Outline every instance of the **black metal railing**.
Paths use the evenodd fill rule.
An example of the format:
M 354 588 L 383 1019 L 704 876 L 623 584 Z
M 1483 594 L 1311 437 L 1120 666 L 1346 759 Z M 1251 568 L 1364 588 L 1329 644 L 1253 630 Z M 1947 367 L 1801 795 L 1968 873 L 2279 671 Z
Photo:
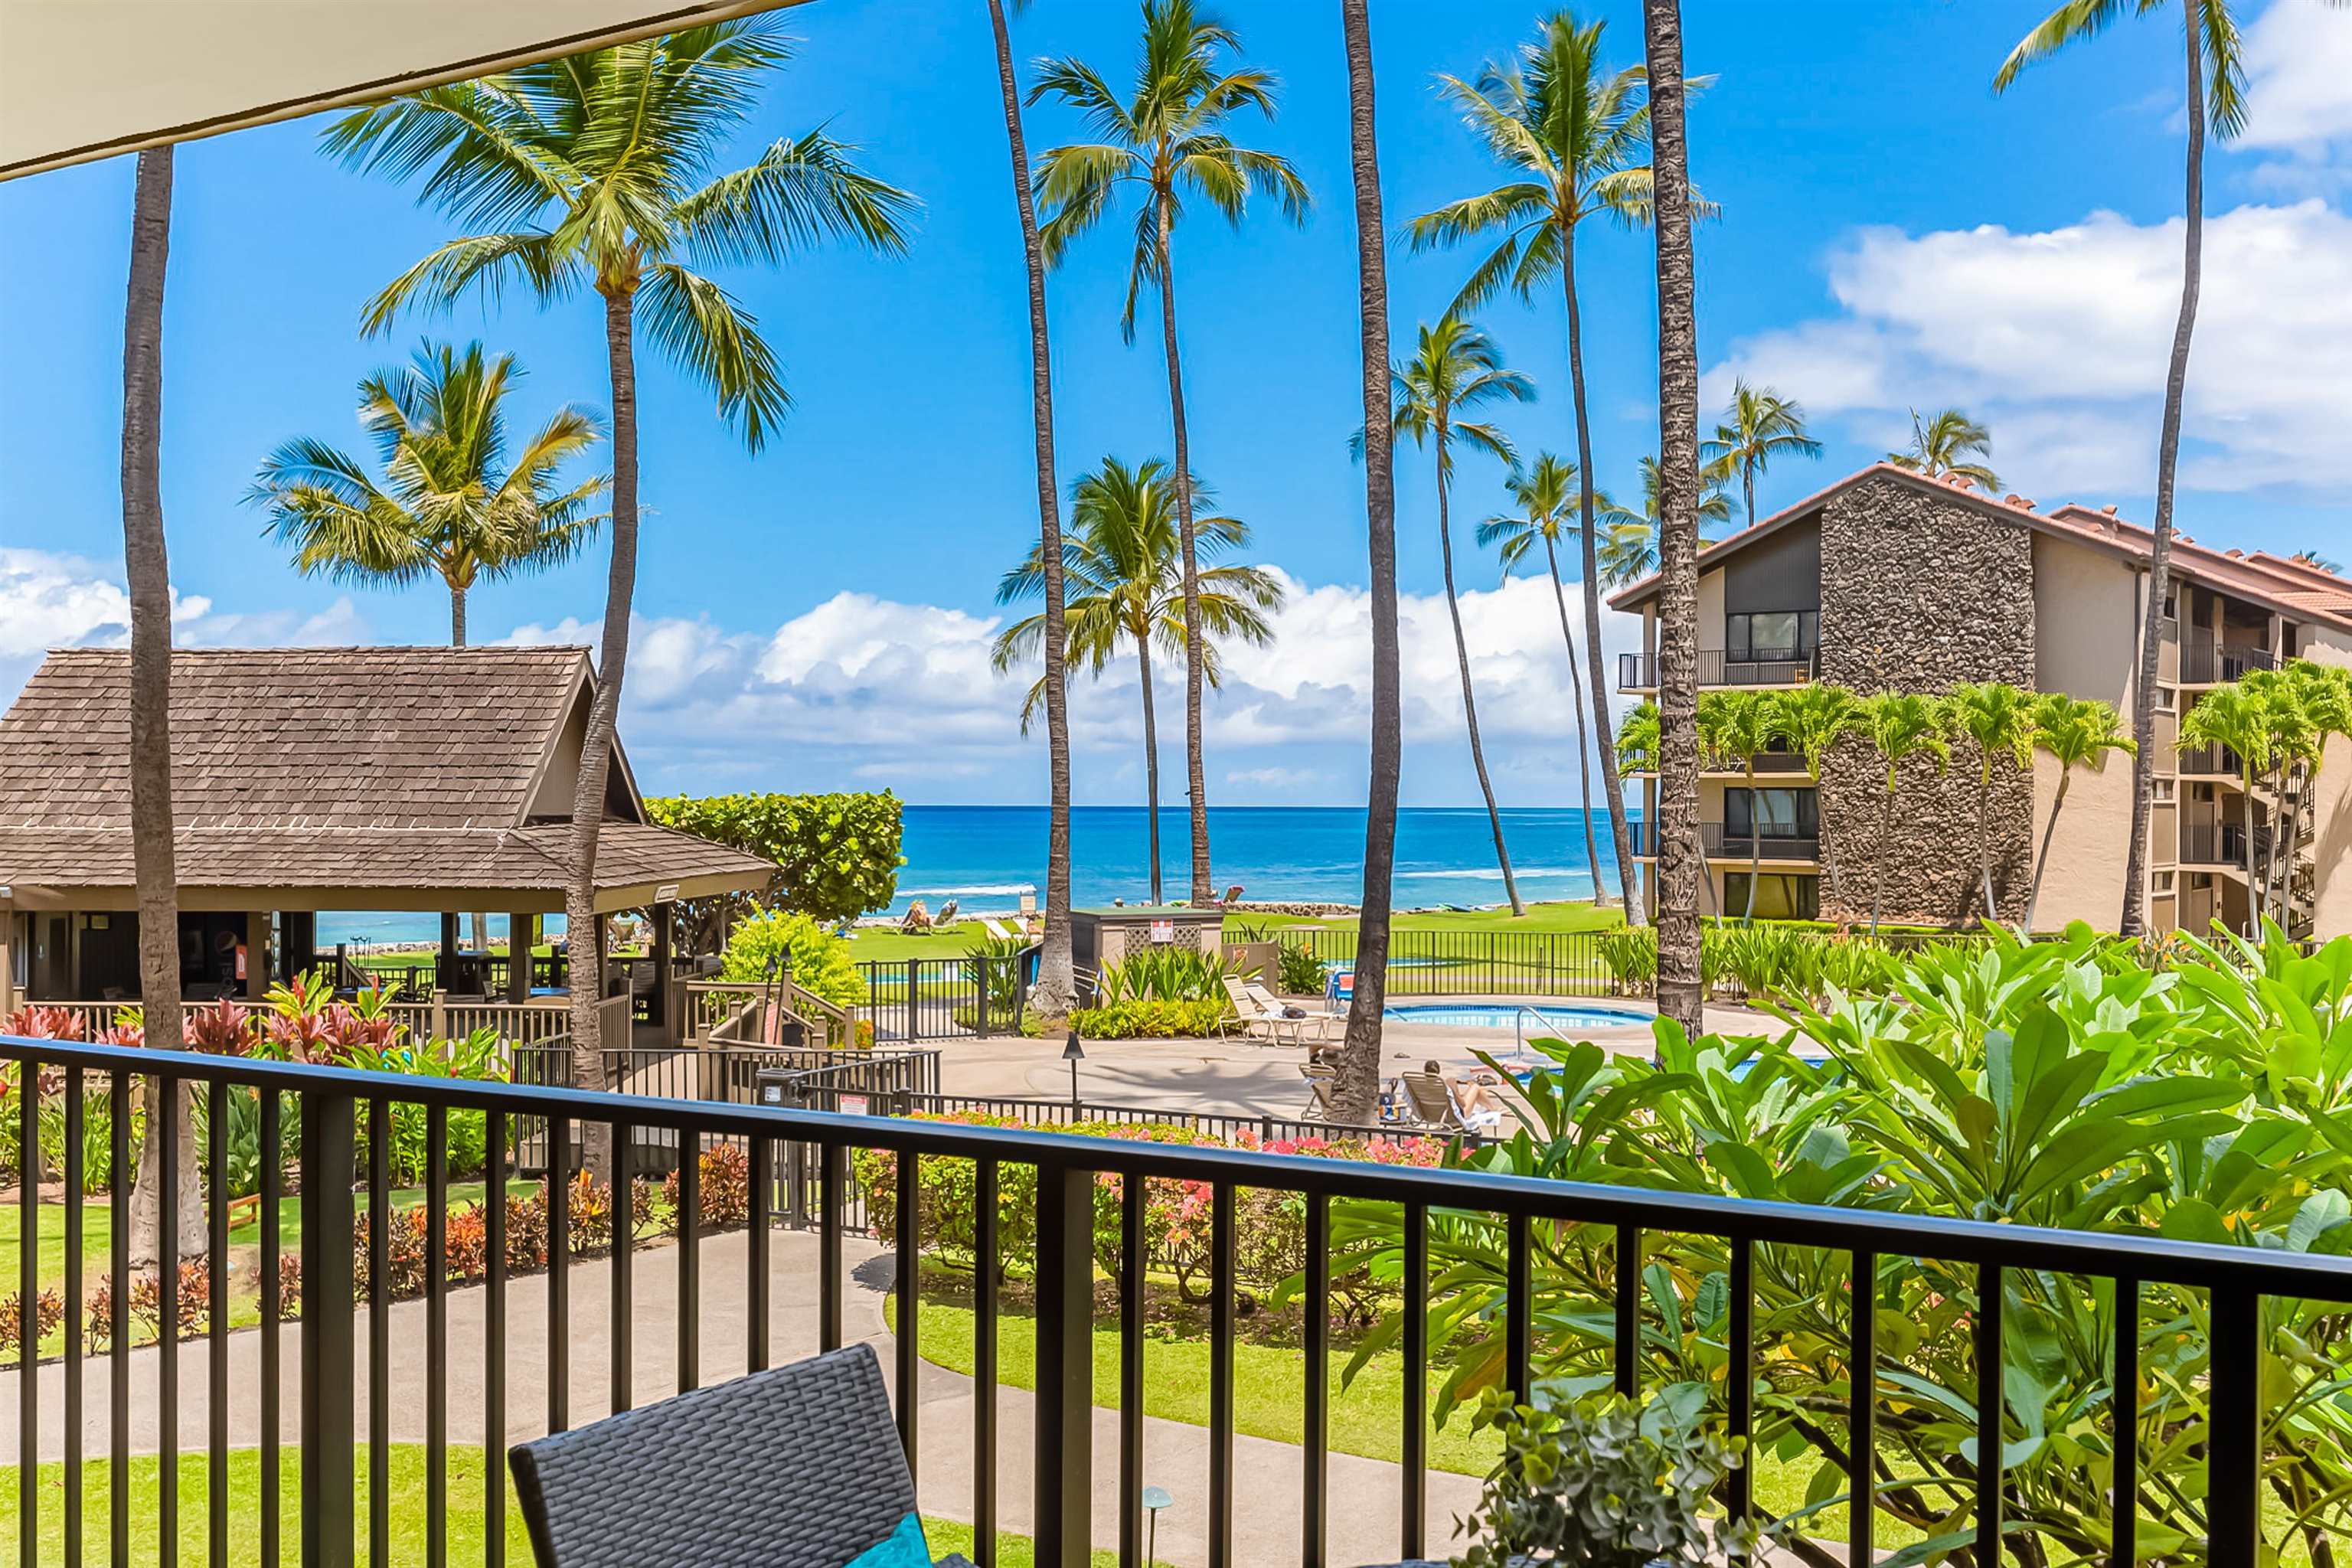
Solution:
M 1765 832 L 1761 835 L 1732 831 L 1723 822 L 1703 822 L 1699 825 L 1702 851 L 1711 858 L 1759 858 L 1769 863 L 1807 862 L 1819 860 L 1820 844 L 1818 834 Z M 1648 821 L 1631 824 L 1636 856 L 1654 857 L 1658 853 L 1656 825 Z
M 1701 687 L 1748 687 L 1792 685 L 1820 678 L 1822 649 L 1817 646 L 1810 647 L 1723 649 L 1701 649 L 1697 655 L 1697 681 Z M 1620 653 L 1618 688 L 1622 692 L 1654 690 L 1659 683 L 1659 657 L 1652 652 Z
M 1407 929 L 1391 931 L 1386 974 L 1386 994 L 1393 1000 L 1416 996 L 1475 994 L 1602 997 L 1619 994 L 1619 986 L 1596 932 L 1453 931 Z M 1291 928 L 1277 933 L 1285 944 L 1303 947 L 1329 970 L 1351 965 L 1357 957 L 1358 933 L 1351 929 Z
M 2270 649 L 2244 644 L 2213 644 L 2209 642 L 2183 646 L 2179 657 L 2179 680 L 2184 684 L 2210 684 L 2237 680 L 2251 671 L 2275 668 L 2278 661 Z
M 2191 823 L 2181 828 L 2179 858 L 2182 864 L 2242 867 L 2247 859 L 2247 830 L 2242 823 Z M 2269 853 L 2273 837 L 2267 826 L 2256 826 L 2251 841 L 2257 860 Z
M 912 1041 L 1021 1032 L 1028 986 L 1035 980 L 1035 952 L 1003 957 L 922 957 L 857 964 L 866 986 L 866 1001 L 851 1009 L 856 1018 L 869 1025 L 877 1041 Z
M 2181 749 L 2177 755 L 2177 773 L 2183 775 L 2201 775 L 2237 778 L 2242 777 L 2242 758 L 2233 749 L 2220 745 L 2207 745 Z
M 254 1060 L 3 1038 L 0 1055 L 29 1086 L 6 1107 L 28 1146 L 52 1097 L 78 1135 L 93 1104 L 109 1109 L 115 1170 L 128 1169 L 134 1084 L 151 1079 L 166 1105 L 192 1092 L 220 1127 L 235 1096 L 257 1100 L 262 1212 L 255 1384 L 231 1385 L 229 1313 L 211 1311 L 191 1342 L 205 1375 L 182 1381 L 181 1292 L 224 1300 L 231 1221 L 227 1160 L 205 1159 L 196 1173 L 209 1254 L 188 1272 L 162 1268 L 154 1365 L 134 1364 L 130 1289 L 111 1291 L 102 1351 L 89 1342 L 88 1237 L 68 1204 L 58 1370 L 45 1373 L 43 1335 L 23 1333 L 17 1353 L 16 1520 L 26 1563 L 55 1517 L 67 1562 L 125 1560 L 132 1536 L 133 1447 L 155 1448 L 161 1485 L 135 1504 L 174 1563 L 184 1507 L 203 1507 L 211 1562 L 257 1535 L 268 1563 L 295 1524 L 305 1565 L 392 1563 L 394 1536 L 447 1562 L 453 1458 L 482 1476 L 485 1564 L 506 1563 L 504 1449 L 510 1436 L 568 1427 L 660 1388 L 692 1389 L 722 1366 L 765 1367 L 774 1353 L 777 1282 L 814 1275 L 815 1350 L 845 1342 L 845 1175 L 853 1153 L 895 1178 L 889 1285 L 900 1437 L 913 1468 L 924 1427 L 956 1407 L 916 1394 L 920 1372 L 922 1161 L 971 1162 L 974 1196 L 972 1334 L 982 1391 L 970 1404 L 970 1509 L 980 1562 L 993 1564 L 1005 1489 L 1028 1487 L 1037 1563 L 1084 1568 L 1094 1539 L 1114 1540 L 1122 1564 L 1143 1559 L 1146 1181 L 1183 1183 L 1208 1208 L 1207 1563 L 1236 1565 L 1236 1512 L 1262 1500 L 1236 1466 L 1237 1196 L 1262 1190 L 1295 1200 L 1302 1217 L 1303 1427 L 1295 1512 L 1304 1563 L 1360 1560 L 1374 1481 L 1335 1520 L 1328 1468 L 1334 1205 L 1379 1205 L 1398 1225 L 1401 1366 L 1393 1543 L 1409 1559 L 1430 1548 L 1430 1321 L 1446 1299 L 1430 1267 L 1432 1226 L 1492 1215 L 1502 1286 L 1492 1324 L 1499 1387 L 1529 1389 L 1539 1334 L 1535 1254 L 1570 1235 L 1604 1252 L 1608 1359 L 1617 1390 L 1637 1395 L 1656 1378 L 1642 1253 L 1648 1232 L 1720 1238 L 1728 1259 L 1722 1331 L 1706 1331 L 1726 1375 L 1717 1420 L 1737 1439 L 1756 1427 L 1759 1247 L 1846 1257 L 1818 1270 L 1822 1317 L 1843 1322 L 1846 1363 L 1870 1373 L 1808 1391 L 1810 1418 L 1843 1415 L 1850 1454 L 1870 1455 L 1883 1400 L 1911 1400 L 1901 1346 L 1878 1335 L 1885 1278 L 1931 1261 L 1975 1293 L 1973 1404 L 1938 1403 L 1935 1418 L 1972 1426 L 1972 1468 L 1937 1480 L 1946 1514 L 1983 1564 L 2002 1560 L 2004 1477 L 2004 1407 L 2005 1284 L 2045 1274 L 2079 1279 L 2085 1300 L 2111 1298 L 2112 1379 L 2070 1416 L 2107 1432 L 2116 1389 L 2129 1392 L 2099 1462 L 2112 1474 L 2111 1562 L 2137 1561 L 2137 1500 L 2150 1485 L 2139 1395 L 2143 1342 L 2198 1375 L 2202 1456 L 2200 1561 L 2234 1566 L 2262 1561 L 2261 1491 L 2267 1418 L 2265 1300 L 2352 1300 L 2352 1258 L 2096 1233 L 1103 1138 L 370 1074 Z M 553 1182 L 520 1212 L 544 1226 L 544 1258 L 509 1261 L 505 1205 L 491 1202 L 478 1286 L 457 1255 L 448 1149 L 459 1120 L 480 1120 L 488 1192 L 506 1193 L 516 1129 L 533 1122 L 560 1148 L 577 1127 L 625 1147 L 635 1129 L 657 1129 L 704 1155 L 680 1168 L 669 1255 L 640 1257 L 638 1191 Z M 1034 1201 L 1017 1216 L 1034 1301 L 1034 1468 L 1009 1480 L 997 1466 L 1003 1178 L 1034 1170 Z M 1093 1518 L 1097 1203 L 1119 1216 L 1108 1269 L 1118 1300 L 1116 1521 Z M 775 1248 L 778 1153 L 803 1148 L 814 1169 L 814 1247 Z M 422 1353 L 392 1365 L 394 1260 L 421 1253 Z M 667 1345 L 638 1339 L 635 1268 L 674 1272 L 675 1332 Z M 394 1401 L 425 1433 L 423 1498 L 390 1487 Z M 21 1300 L 43 1289 L 39 1184 L 17 1184 Z M 261 1487 L 231 1491 L 231 1401 L 258 1408 Z M 395 1120 L 423 1118 L 421 1201 L 394 1212 Z M 131 1280 L 128 1184 L 115 1183 L 105 1256 L 116 1286 Z M 176 1234 L 182 1173 L 176 1139 L 157 1141 L 162 1234 Z M 1881 1507 L 1849 1507 L 1845 1562 L 1875 1560 Z M 741 1163 L 742 1210 L 712 1219 L 702 1184 Z M 452 1437 L 452 1393 L 464 1384 L 483 1395 L 478 1443 Z M 2140 1314 L 2147 1288 L 2202 1292 L 2196 1312 Z M 289 1343 L 280 1274 L 299 1259 L 300 1333 Z M 572 1289 L 597 1251 L 610 1294 L 603 1307 Z M 1748 1516 L 1758 1504 L 1746 1468 L 1729 1481 L 1726 1511 Z M 88 1154 L 74 1136 L 63 1143 L 66 1190 L 79 1192 Z M 288 1174 L 299 1179 L 299 1238 L 279 1225 Z M 111 1513 L 94 1513 L 87 1458 L 104 1464 Z M 301 1416 L 295 1454 L 279 1416 L 292 1382 Z M 716 1312 L 709 1298 L 724 1268 L 741 1307 Z M 544 1332 L 517 1332 L 516 1304 L 544 1314 Z M 91 1361 L 103 1357 L 104 1410 L 90 1407 Z M 201 1454 L 180 1465 L 182 1432 L 202 1429 Z M 508 1403 L 536 1378 L 543 1408 Z M 604 1318 L 601 1335 L 573 1331 L 582 1313 Z

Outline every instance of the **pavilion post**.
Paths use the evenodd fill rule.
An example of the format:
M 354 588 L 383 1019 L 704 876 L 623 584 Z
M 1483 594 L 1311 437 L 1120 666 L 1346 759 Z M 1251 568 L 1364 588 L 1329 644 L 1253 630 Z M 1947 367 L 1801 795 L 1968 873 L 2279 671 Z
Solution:
M 453 911 L 443 911 L 440 916 L 440 940 L 436 978 L 436 990 L 450 989 L 455 973 L 458 935 L 458 915 Z
M 249 910 L 245 914 L 247 960 L 243 988 L 246 999 L 257 1002 L 266 996 L 272 981 L 270 955 L 271 911 Z
M 519 1005 L 529 1001 L 532 991 L 533 953 L 536 943 L 535 917 L 528 913 L 515 912 L 509 914 L 509 965 L 507 1000 Z
M 14 980 L 16 956 L 15 950 L 16 912 L 12 898 L 0 897 L 0 1017 L 13 1014 L 17 1006 Z
M 652 948 L 656 973 L 654 1016 L 661 1024 L 666 1043 L 675 1043 L 680 1035 L 673 1005 L 674 989 L 672 975 L 675 917 L 675 903 L 660 902 L 652 907 L 653 925 Z

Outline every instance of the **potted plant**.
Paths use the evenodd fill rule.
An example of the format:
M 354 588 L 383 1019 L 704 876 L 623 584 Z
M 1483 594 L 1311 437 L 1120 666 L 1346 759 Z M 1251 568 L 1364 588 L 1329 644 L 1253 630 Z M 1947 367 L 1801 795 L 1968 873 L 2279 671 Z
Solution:
M 1686 1411 L 1662 1400 L 1646 1405 L 1615 1395 L 1580 1400 L 1538 1386 L 1528 1403 L 1517 1404 L 1500 1391 L 1487 1390 L 1475 1423 L 1500 1433 L 1504 1453 L 1465 1530 L 1475 1541 L 1454 1568 L 1693 1568 L 1753 1554 L 1753 1530 L 1732 1522 L 1711 1523 L 1706 1514 L 1712 1493 L 1741 1458 L 1741 1444 L 1698 1429 Z

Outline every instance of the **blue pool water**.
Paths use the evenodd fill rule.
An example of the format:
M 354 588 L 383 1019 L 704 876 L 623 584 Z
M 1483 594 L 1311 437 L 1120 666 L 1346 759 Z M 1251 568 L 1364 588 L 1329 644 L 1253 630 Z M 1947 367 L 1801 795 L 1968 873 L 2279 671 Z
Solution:
M 1520 1020 L 1532 1026 L 1540 1018 L 1543 1027 L 1566 1031 L 1632 1026 L 1645 1027 L 1653 1021 L 1648 1012 L 1603 1006 L 1517 1005 L 1504 1004 L 1408 1004 L 1386 1007 L 1384 1016 L 1404 1022 L 1440 1026 L 1510 1029 Z

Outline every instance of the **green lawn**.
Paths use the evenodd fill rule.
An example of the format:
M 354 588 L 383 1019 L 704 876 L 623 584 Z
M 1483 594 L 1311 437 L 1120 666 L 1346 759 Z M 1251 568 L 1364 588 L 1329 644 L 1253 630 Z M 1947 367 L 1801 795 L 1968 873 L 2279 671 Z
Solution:
M 158 1458 L 148 1457 L 131 1460 L 131 1538 L 126 1550 L 110 1550 L 111 1468 L 103 1458 L 84 1464 L 85 1561 L 156 1561 L 160 1539 L 157 1513 Z M 389 1562 L 418 1563 L 425 1558 L 427 1454 L 422 1445 L 394 1445 L 387 1457 L 391 1484 Z M 448 1456 L 447 1559 L 455 1564 L 480 1561 L 486 1526 L 480 1450 L 471 1446 L 453 1447 Z M 260 1455 L 256 1449 L 231 1452 L 228 1467 L 230 1544 L 226 1561 L 236 1568 L 250 1568 L 259 1563 Z M 179 1467 L 179 1559 L 189 1563 L 207 1561 L 210 1477 L 205 1455 L 183 1455 Z M 37 1561 L 64 1568 L 62 1463 L 39 1467 L 41 1495 Z M 280 1485 L 283 1561 L 299 1559 L 299 1451 L 289 1447 L 282 1454 Z M 927 1518 L 925 1526 L 934 1554 L 971 1551 L 972 1531 L 967 1524 Z M 18 1539 L 18 1476 L 14 1467 L 0 1467 L 0 1538 Z M 530 1564 L 530 1549 L 509 1487 L 505 1531 L 508 1562 Z M 1033 1568 L 1034 1554 L 1029 1538 L 999 1535 L 1002 1568 Z M 364 1447 L 354 1463 L 362 1560 L 370 1492 Z M 1103 1568 L 1117 1564 L 1116 1553 L 1097 1551 L 1093 1561 Z
M 1601 909 L 1588 901 L 1529 903 L 1526 916 L 1514 918 L 1507 908 L 1461 912 L 1440 910 L 1395 914 L 1391 929 L 1396 931 L 1467 932 L 1567 933 L 1615 929 L 1623 923 L 1622 911 L 1614 908 Z M 1318 927 L 1334 930 L 1354 930 L 1359 923 L 1356 916 L 1309 919 L 1302 917 L 1239 914 L 1227 917 L 1225 931 L 1228 941 L 1238 936 L 1237 926 Z
M 1402 1458 L 1402 1357 L 1395 1352 L 1375 1357 L 1348 1388 L 1339 1380 L 1351 1352 L 1335 1350 L 1329 1356 L 1329 1447 L 1336 1451 L 1394 1462 Z M 1297 1348 L 1237 1342 L 1234 1350 L 1236 1427 L 1243 1434 L 1293 1444 L 1302 1441 L 1304 1429 L 1303 1356 Z M 1210 1395 L 1210 1346 L 1204 1339 L 1150 1339 L 1144 1347 L 1146 1414 L 1198 1426 L 1207 1425 Z M 975 1367 L 974 1313 L 967 1307 L 926 1300 L 919 1313 L 919 1344 L 925 1359 L 968 1376 Z M 1496 1439 L 1469 1433 L 1465 1417 L 1457 1415 L 1445 1428 L 1433 1430 L 1428 1452 L 1431 1468 L 1482 1477 L 1490 1471 L 1500 1448 Z M 1034 1320 L 1007 1312 L 999 1317 L 999 1382 L 1025 1391 L 1034 1387 Z M 1119 1336 L 1116 1324 L 1097 1324 L 1094 1331 L 1094 1401 L 1098 1408 L 1119 1407 Z M 1441 1371 L 1431 1375 L 1432 1395 L 1444 1379 Z M 895 1298 L 885 1306 L 895 1330 Z

